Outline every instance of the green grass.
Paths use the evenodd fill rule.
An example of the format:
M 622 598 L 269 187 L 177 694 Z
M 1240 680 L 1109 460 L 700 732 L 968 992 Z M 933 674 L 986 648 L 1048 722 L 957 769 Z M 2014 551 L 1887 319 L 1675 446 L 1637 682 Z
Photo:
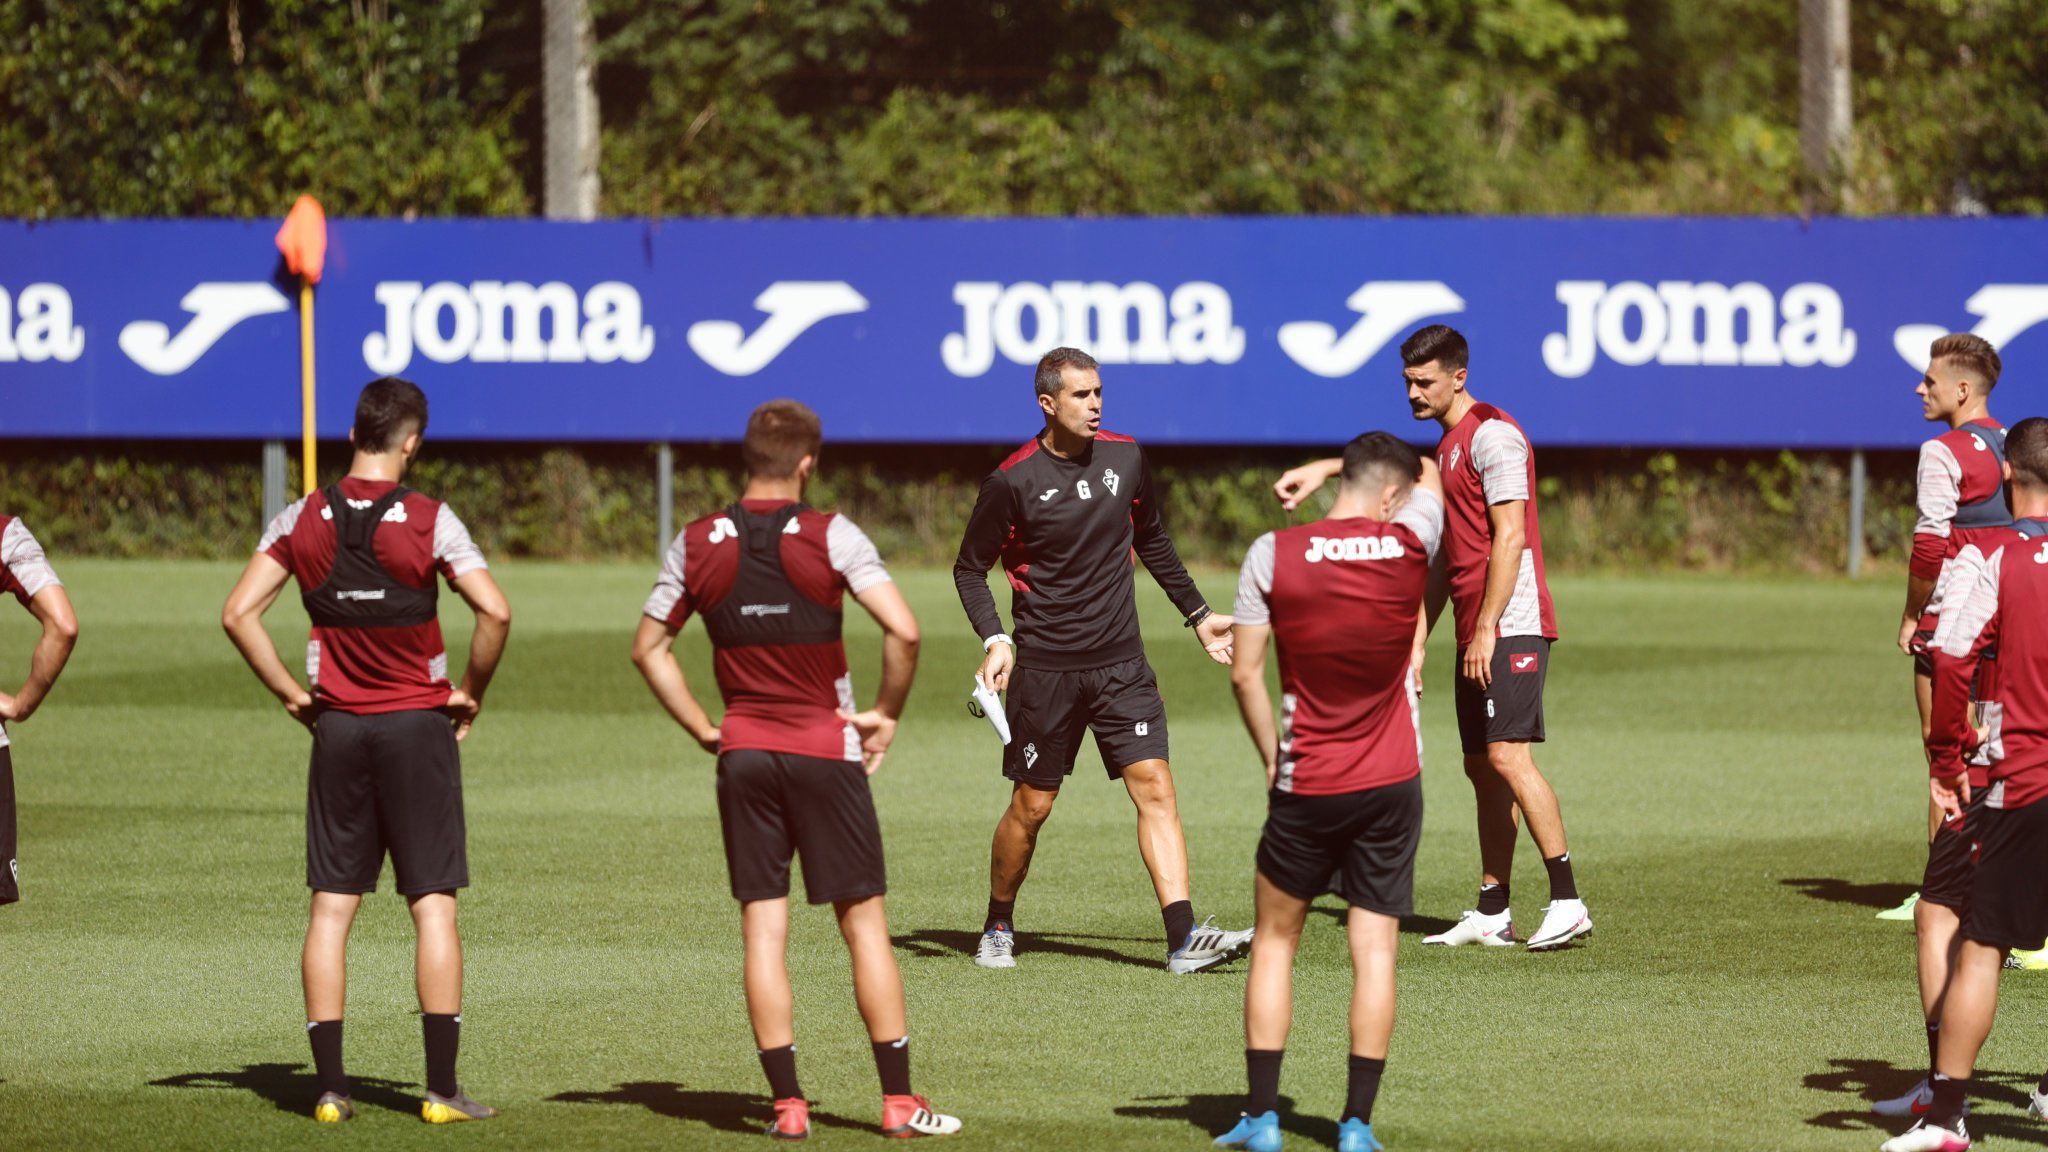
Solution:
M 353 945 L 349 1049 L 361 1114 L 341 1132 L 315 1128 L 297 982 L 306 741 L 241 666 L 214 621 L 234 569 L 214 564 L 64 563 L 86 634 L 49 708 L 15 734 L 26 902 L 0 913 L 0 1149 L 521 1148 L 758 1148 L 765 1107 L 738 984 L 737 912 L 727 896 L 708 759 L 664 719 L 625 657 L 651 566 L 502 565 L 518 621 L 499 684 L 464 756 L 474 887 L 463 898 L 469 969 L 463 1080 L 504 1117 L 458 1130 L 430 1129 L 403 1111 L 421 1074 L 406 915 L 388 889 L 367 902 Z M 1909 928 L 1871 918 L 1919 875 L 1924 804 L 1902 657 L 1888 649 L 1896 588 L 1845 584 L 1660 578 L 1559 581 L 1566 641 L 1556 650 L 1542 763 L 1558 786 L 1599 935 L 1568 954 L 1426 950 L 1402 936 L 1401 1015 L 1376 1127 L 1392 1149 L 1872 1148 L 1880 1137 L 1860 1118 L 1866 1091 L 1903 1088 L 1922 1059 Z M 927 632 L 922 681 L 876 790 L 890 849 L 890 911 L 908 984 L 918 1086 L 968 1122 L 959 1149 L 1198 1148 L 1234 1113 L 1241 1088 L 1241 968 L 1184 980 L 1158 970 L 1158 919 L 1135 845 L 1129 805 L 1088 752 L 1048 828 L 1018 912 L 1026 943 L 1015 973 L 984 973 L 961 953 L 982 917 L 988 834 L 1005 796 L 992 736 L 962 706 L 976 650 L 943 572 L 901 574 Z M 1244 923 L 1263 794 L 1221 670 L 1204 663 L 1154 588 L 1139 594 L 1169 710 L 1199 911 Z M 802 1072 L 828 1147 L 873 1147 L 877 1089 L 829 914 L 806 909 L 792 940 Z M 1299 1103 L 1296 1147 L 1321 1144 L 1341 1103 L 1349 977 L 1332 900 L 1305 939 L 1284 1092 Z M 1424 917 L 1455 917 L 1476 882 L 1470 800 L 1454 749 L 1446 649 L 1437 648 L 1425 701 L 1428 813 L 1415 894 Z M 2048 976 L 2016 976 L 1983 1066 L 2004 1077 L 1972 1128 L 2039 1144 L 2014 1102 L 2048 1055 Z M 1524 840 L 1516 910 L 1526 930 L 1541 908 L 1542 869 Z M 0 612 L 0 650 L 17 676 L 31 636 L 24 614 Z M 878 646 L 865 620 L 849 628 L 856 676 L 872 686 Z M 281 647 L 297 652 L 302 618 L 289 601 L 273 614 Z M 1223 603 L 1231 574 L 1211 571 L 1202 582 Z

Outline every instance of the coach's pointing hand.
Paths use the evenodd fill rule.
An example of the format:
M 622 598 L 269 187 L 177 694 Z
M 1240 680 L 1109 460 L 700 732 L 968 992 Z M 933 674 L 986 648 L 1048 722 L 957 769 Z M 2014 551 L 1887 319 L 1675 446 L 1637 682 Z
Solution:
M 1229 667 L 1233 659 L 1233 617 L 1212 612 L 1195 625 L 1194 629 L 1205 650 L 1216 663 Z
M 893 740 L 898 721 L 878 710 L 871 709 L 860 713 L 839 710 L 838 717 L 854 727 L 861 739 L 863 765 L 867 775 L 872 776 L 882 765 L 886 751 Z
M 1014 649 L 1007 640 L 998 640 L 989 645 L 983 662 L 979 669 L 978 674 L 982 682 L 995 692 L 1006 692 L 1014 659 Z

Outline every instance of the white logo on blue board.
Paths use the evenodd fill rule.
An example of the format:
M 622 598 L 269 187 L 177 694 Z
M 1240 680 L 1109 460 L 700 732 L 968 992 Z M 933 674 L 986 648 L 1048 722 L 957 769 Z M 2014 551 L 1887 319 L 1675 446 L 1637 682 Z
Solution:
M 866 312 L 870 302 L 845 281 L 776 281 L 755 298 L 752 305 L 769 316 L 750 335 L 736 322 L 721 320 L 701 321 L 690 326 L 685 335 L 692 350 L 719 372 L 732 376 L 749 376 L 764 369 L 810 327 L 830 317 Z
M 1361 315 L 1341 337 L 1331 324 L 1304 320 L 1281 325 L 1277 338 L 1283 351 L 1302 368 L 1325 378 L 1346 377 L 1359 370 L 1367 360 L 1415 322 L 1425 317 L 1464 311 L 1466 302 L 1441 281 L 1366 281 L 1345 300 L 1346 306 Z
M 117 343 L 124 353 L 144 370 L 163 377 L 184 372 L 234 327 L 253 317 L 287 311 L 291 307 L 287 298 L 268 282 L 202 282 L 181 298 L 180 307 L 193 316 L 174 336 L 166 324 L 155 321 L 134 321 L 122 327 Z
M 1554 375 L 1571 380 L 1587 375 L 1600 357 L 1627 368 L 1654 363 L 1665 366 L 1844 366 L 1854 359 L 1858 337 L 1846 324 L 1843 300 L 1831 286 L 1812 282 L 1793 284 L 1778 296 L 1759 282 L 1723 283 L 1669 280 L 1660 282 L 1567 280 L 1556 283 L 1555 299 L 1565 307 L 1564 331 L 1547 334 L 1540 347 L 1545 365 Z
M 1965 302 L 1965 309 L 1981 319 L 1969 331 L 2001 349 L 2010 341 L 2034 326 L 2048 321 L 2048 284 L 1985 284 Z M 1931 343 L 1950 330 L 1942 325 L 1908 324 L 1895 329 L 1894 350 L 1918 372 L 1927 370 Z

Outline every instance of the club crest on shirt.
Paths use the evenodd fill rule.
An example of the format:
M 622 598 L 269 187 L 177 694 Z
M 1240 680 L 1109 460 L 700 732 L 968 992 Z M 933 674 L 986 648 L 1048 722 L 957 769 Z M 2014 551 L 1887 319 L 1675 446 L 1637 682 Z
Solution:
M 1118 493 L 1120 478 L 1114 469 L 1105 469 L 1103 475 L 1103 483 L 1113 496 Z
M 1458 445 L 1453 447 L 1447 463 L 1443 464 L 1443 471 L 1447 473 L 1454 471 L 1462 455 L 1462 446 Z

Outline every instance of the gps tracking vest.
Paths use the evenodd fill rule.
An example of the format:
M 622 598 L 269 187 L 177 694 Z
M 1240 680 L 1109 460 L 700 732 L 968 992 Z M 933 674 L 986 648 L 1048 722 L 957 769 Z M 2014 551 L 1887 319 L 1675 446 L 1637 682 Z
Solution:
M 399 485 L 365 508 L 355 508 L 336 485 L 323 490 L 336 535 L 336 554 L 327 578 L 319 587 L 302 592 L 302 600 L 313 625 L 325 628 L 364 628 L 417 626 L 436 620 L 438 586 L 431 580 L 425 588 L 412 587 L 395 580 L 377 560 L 373 545 L 375 531 L 391 508 L 412 492 Z
M 2003 527 L 2013 520 L 2007 501 L 2005 485 L 2002 481 L 1986 495 L 1974 501 L 1960 503 L 1952 521 L 1953 527 L 1964 528 Z M 1967 431 L 1994 457 L 2002 473 L 2005 462 L 2005 429 L 1973 421 L 1962 425 L 1958 430 Z
M 835 644 L 841 641 L 842 610 L 805 597 L 789 582 L 781 559 L 781 540 L 807 506 L 795 502 L 766 515 L 753 515 L 737 502 L 726 513 L 737 530 L 740 558 L 733 586 L 716 606 L 701 614 L 712 643 L 720 648 Z

